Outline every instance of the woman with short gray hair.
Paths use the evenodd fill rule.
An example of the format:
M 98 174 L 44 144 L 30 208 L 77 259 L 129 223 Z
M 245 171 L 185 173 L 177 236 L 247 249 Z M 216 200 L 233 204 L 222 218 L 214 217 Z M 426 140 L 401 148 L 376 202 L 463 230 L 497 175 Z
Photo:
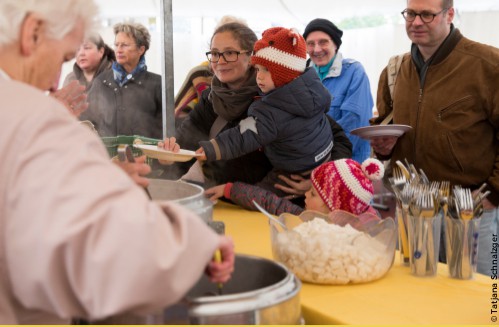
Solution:
M 90 120 L 95 126 L 100 136 L 134 135 L 162 139 L 162 109 L 161 76 L 147 71 L 145 55 L 150 46 L 151 37 L 147 28 L 139 23 L 118 23 L 113 27 L 115 36 L 114 47 L 116 58 L 111 70 L 104 72 L 97 77 L 89 91 L 88 97 L 89 107 L 80 117 L 81 120 Z

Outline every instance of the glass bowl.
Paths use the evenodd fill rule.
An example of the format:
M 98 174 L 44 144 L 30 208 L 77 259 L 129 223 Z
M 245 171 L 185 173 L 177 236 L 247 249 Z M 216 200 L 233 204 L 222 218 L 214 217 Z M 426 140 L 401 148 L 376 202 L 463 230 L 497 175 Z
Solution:
M 396 226 L 392 218 L 387 218 L 383 220 L 370 220 L 366 222 L 348 213 L 343 212 L 326 215 L 314 211 L 306 210 L 299 216 L 284 213 L 277 218 L 286 225 L 286 229 L 276 223 L 270 222 L 272 251 L 274 259 L 284 264 L 299 278 L 305 282 L 324 284 L 337 284 L 362 283 L 372 281 L 383 277 L 391 267 L 394 259 L 397 233 Z

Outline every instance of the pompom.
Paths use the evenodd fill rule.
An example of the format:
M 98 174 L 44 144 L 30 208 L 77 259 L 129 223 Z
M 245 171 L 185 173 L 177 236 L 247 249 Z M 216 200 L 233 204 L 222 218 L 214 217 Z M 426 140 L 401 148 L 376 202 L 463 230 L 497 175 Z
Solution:
M 366 177 L 373 181 L 376 180 L 380 180 L 383 178 L 384 174 L 384 166 L 379 160 L 372 158 L 368 158 L 363 162 L 361 166 L 362 170 Z

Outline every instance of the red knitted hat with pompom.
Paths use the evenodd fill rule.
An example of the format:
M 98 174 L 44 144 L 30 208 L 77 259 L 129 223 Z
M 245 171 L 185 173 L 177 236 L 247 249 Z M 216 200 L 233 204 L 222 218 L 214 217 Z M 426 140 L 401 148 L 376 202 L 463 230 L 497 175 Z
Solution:
M 270 72 L 275 86 L 279 87 L 290 82 L 304 72 L 306 67 L 306 44 L 304 39 L 296 30 L 279 27 L 274 27 L 264 31 L 261 39 L 256 42 L 254 48 L 254 53 L 250 60 L 252 64 L 259 64 L 267 68 Z
M 373 158 L 369 158 L 361 164 L 351 159 L 341 159 L 324 163 L 312 171 L 311 180 L 313 185 L 328 208 L 332 211 L 339 209 L 358 215 L 366 211 L 372 201 L 374 192 L 373 187 L 372 180 L 378 180 L 382 178 L 384 174 L 384 167 L 381 162 Z

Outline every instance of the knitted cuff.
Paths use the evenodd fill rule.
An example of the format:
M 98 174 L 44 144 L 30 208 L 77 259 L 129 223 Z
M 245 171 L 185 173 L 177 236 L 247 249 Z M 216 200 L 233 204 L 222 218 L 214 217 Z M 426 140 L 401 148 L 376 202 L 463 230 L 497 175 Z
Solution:
M 232 199 L 230 198 L 230 194 L 233 184 L 234 183 L 229 183 L 231 182 L 227 183 L 226 184 L 224 190 L 224 197 L 227 199 Z
M 200 147 L 202 147 L 205 153 L 207 160 L 208 161 L 212 161 L 216 160 L 216 157 L 215 150 L 212 143 L 209 141 L 202 141 L 200 142 L 199 143 Z

